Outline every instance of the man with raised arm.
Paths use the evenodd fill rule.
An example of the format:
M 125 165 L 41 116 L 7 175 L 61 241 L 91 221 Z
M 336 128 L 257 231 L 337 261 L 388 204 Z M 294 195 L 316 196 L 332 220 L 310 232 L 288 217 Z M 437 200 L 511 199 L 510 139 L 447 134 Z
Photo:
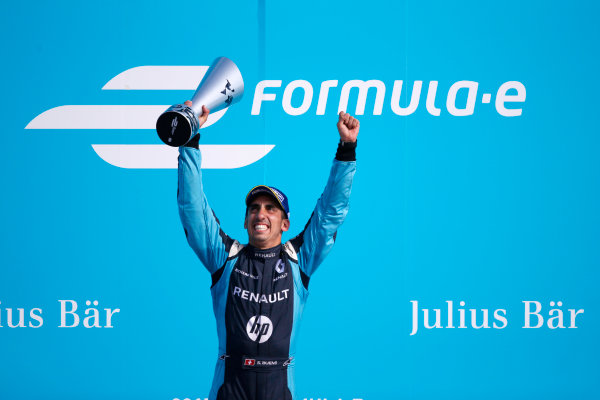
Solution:
M 294 400 L 294 365 L 295 343 L 299 324 L 307 297 L 309 280 L 333 246 L 337 231 L 347 214 L 352 182 L 356 167 L 355 152 L 360 121 L 341 111 L 337 125 L 340 141 L 325 189 L 318 201 L 311 217 L 301 233 L 285 243 L 281 243 L 282 233 L 290 228 L 288 198 L 277 188 L 261 185 L 252 188 L 245 198 L 246 208 L 244 227 L 248 233 L 248 244 L 244 246 L 224 233 L 204 194 L 201 177 L 201 155 L 199 149 L 199 134 L 179 150 L 178 175 L 178 203 L 180 215 L 188 242 L 212 277 L 211 291 L 217 326 L 219 353 L 209 400 Z M 199 126 L 206 122 L 210 110 L 203 108 Z

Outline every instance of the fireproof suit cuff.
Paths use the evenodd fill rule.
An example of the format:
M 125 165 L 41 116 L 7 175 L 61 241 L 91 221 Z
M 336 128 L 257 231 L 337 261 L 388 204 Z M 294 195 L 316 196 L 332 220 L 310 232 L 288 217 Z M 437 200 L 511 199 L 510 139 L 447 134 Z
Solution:
M 189 147 L 197 149 L 199 149 L 199 146 L 200 134 L 197 134 L 184 145 L 185 147 Z
M 339 161 L 356 161 L 356 152 L 357 142 L 346 142 L 340 141 L 337 150 L 335 158 Z

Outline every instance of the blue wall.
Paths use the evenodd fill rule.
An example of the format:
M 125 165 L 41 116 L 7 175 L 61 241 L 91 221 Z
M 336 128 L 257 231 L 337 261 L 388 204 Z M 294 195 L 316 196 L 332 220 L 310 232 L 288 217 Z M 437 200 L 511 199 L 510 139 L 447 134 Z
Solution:
M 104 85 L 123 71 L 140 66 L 208 66 L 217 55 L 231 57 L 241 69 L 245 83 L 244 99 L 203 132 L 202 145 L 274 145 L 260 160 L 238 169 L 205 169 L 205 191 L 226 232 L 243 241 L 243 197 L 253 185 L 264 183 L 283 189 L 290 199 L 292 235 L 301 231 L 325 183 L 338 138 L 335 123 L 343 85 L 351 80 L 379 80 L 385 88 L 382 112 L 376 116 L 376 89 L 369 90 L 359 136 L 358 165 L 349 216 L 339 233 L 336 246 L 313 279 L 298 344 L 297 385 L 299 398 L 360 399 L 528 399 L 599 398 L 598 292 L 600 253 L 598 90 L 598 6 L 592 2 L 441 2 L 393 1 L 298 2 L 175 3 L 152 1 L 62 2 L 8 3 L 0 16 L 3 60 L 0 73 L 2 129 L 0 188 L 0 399 L 162 399 L 207 398 L 217 352 L 215 325 L 209 294 L 210 277 L 187 246 L 176 208 L 176 170 L 167 168 L 121 168 L 104 161 L 91 145 L 160 145 L 153 129 L 111 129 L 35 126 L 31 122 L 48 110 L 65 105 L 170 105 L 190 98 L 194 90 L 103 89 Z M 60 328 L 60 300 L 75 300 L 82 314 L 87 300 L 99 302 L 98 309 L 117 308 L 112 329 Z M 440 309 L 445 327 L 448 301 L 453 301 L 454 327 L 459 325 L 459 309 L 467 310 L 466 328 L 412 329 L 412 300 L 421 308 Z M 300 116 L 288 115 L 282 102 L 286 86 L 295 80 L 307 80 L 314 91 L 310 108 Z M 392 109 L 393 82 L 404 81 L 399 106 L 408 106 L 414 81 L 423 81 L 419 105 L 411 115 L 399 116 Z M 506 103 L 506 108 L 521 110 L 521 116 L 503 116 L 495 103 L 503 83 L 518 81 L 524 101 Z M 567 327 L 570 309 L 586 311 L 576 317 L 576 328 L 551 329 L 546 325 L 551 302 L 561 301 Z M 263 80 L 282 80 L 281 88 L 268 89 L 277 99 L 263 102 L 258 116 L 251 113 L 256 86 Z M 474 104 L 472 115 L 453 116 L 446 103 L 453 84 L 463 81 L 477 82 L 477 92 L 460 89 L 451 103 L 461 109 Z M 539 301 L 545 321 L 541 328 L 524 328 L 524 301 Z M 9 308 L 15 321 L 20 307 L 25 312 L 24 324 L 40 325 L 28 312 L 41 309 L 42 327 L 8 327 Z M 321 82 L 335 80 L 324 115 L 316 114 Z M 431 81 L 437 82 L 436 117 L 426 109 L 426 93 Z M 472 329 L 469 318 L 472 307 L 479 323 L 488 309 L 490 329 Z M 494 310 L 504 310 L 507 324 L 501 329 L 492 328 Z M 304 90 L 293 91 L 291 107 L 301 106 Z M 358 90 L 352 90 L 347 110 L 355 114 Z M 75 108 L 64 124 L 90 111 Z

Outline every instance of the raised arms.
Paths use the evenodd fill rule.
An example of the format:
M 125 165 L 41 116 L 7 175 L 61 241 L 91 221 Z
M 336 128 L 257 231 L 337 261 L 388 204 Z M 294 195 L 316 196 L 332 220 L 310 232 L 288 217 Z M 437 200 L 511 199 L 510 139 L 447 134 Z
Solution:
M 180 216 L 188 242 L 201 261 L 211 274 L 220 268 L 227 258 L 228 253 L 233 242 L 221 229 L 218 221 L 209 205 L 203 190 L 201 167 L 201 154 L 198 148 L 199 134 L 187 144 L 179 148 L 178 169 L 178 193 L 177 197 Z M 207 119 L 210 110 L 203 106 L 203 113 L 199 118 L 201 126 Z M 191 106 L 191 102 L 187 101 L 186 105 Z
M 309 278 L 321 263 L 333 246 L 338 228 L 342 224 L 349 209 L 349 200 L 353 178 L 356 168 L 356 160 L 355 151 L 357 144 L 357 137 L 360 126 L 359 121 L 346 113 L 340 112 L 337 125 L 340 141 L 325 189 L 318 201 L 309 221 L 301 234 L 290 241 L 297 253 L 300 267 Z

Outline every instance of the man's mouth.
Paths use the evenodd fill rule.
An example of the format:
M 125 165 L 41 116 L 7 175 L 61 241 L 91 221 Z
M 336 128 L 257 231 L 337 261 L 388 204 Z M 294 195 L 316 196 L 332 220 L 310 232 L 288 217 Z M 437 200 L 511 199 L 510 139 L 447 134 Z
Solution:
M 268 226 L 265 224 L 255 224 L 254 226 L 254 230 L 259 232 L 263 231 L 267 231 L 268 230 Z

